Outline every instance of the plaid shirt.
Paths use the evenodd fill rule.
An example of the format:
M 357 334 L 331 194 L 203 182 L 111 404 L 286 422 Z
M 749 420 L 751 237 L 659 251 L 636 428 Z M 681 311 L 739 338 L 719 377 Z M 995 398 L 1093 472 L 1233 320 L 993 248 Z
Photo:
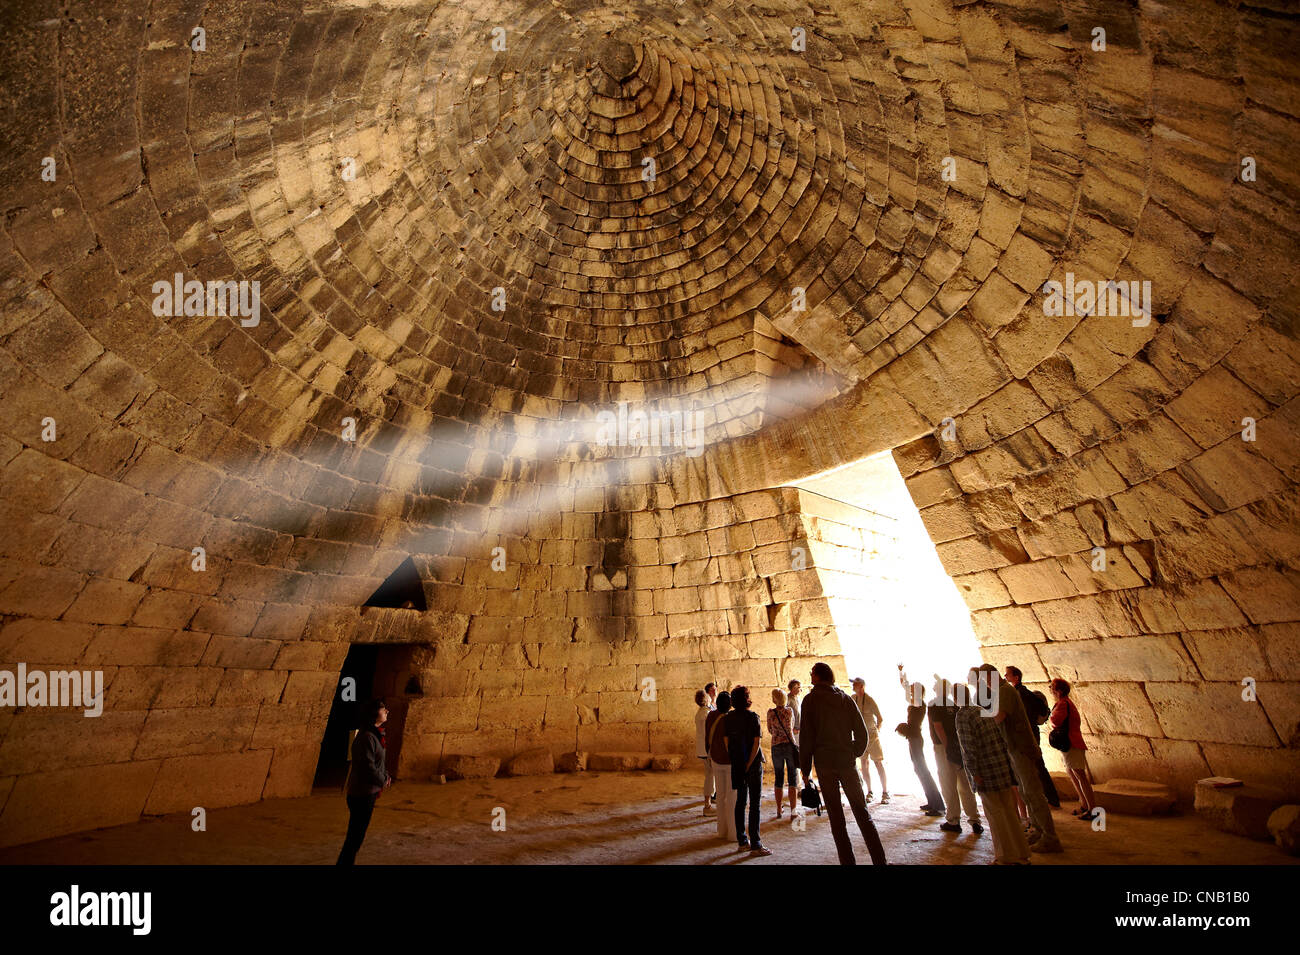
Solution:
M 973 788 L 979 792 L 990 792 L 1006 789 L 1016 785 L 1016 780 L 1008 755 L 1005 742 L 998 726 L 992 718 L 984 716 L 980 708 L 973 706 L 958 707 L 955 723 L 965 768 Z M 976 785 L 975 776 L 981 777 L 981 782 Z

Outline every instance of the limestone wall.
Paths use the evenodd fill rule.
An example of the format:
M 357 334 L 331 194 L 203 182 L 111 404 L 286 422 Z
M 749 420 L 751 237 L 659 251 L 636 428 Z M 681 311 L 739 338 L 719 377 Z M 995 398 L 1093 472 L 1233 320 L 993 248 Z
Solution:
M 814 572 L 789 569 L 789 545 L 807 534 L 788 483 L 892 449 L 944 563 L 968 601 L 988 659 L 1076 680 L 1099 772 L 1161 773 L 1181 783 L 1209 771 L 1286 784 L 1298 777 L 1300 562 L 1296 487 L 1300 185 L 1292 157 L 1300 111 L 1296 16 L 1288 4 L 970 3 L 890 0 L 868 3 L 362 3 L 162 0 L 113 4 L 25 0 L 6 12 L 0 248 L 0 666 L 94 667 L 108 684 L 100 719 L 40 707 L 0 708 L 0 841 L 13 842 L 166 812 L 304 792 L 343 658 L 353 640 L 413 644 L 424 695 L 407 716 L 411 771 L 431 771 L 444 753 L 538 745 L 680 747 L 697 676 L 773 684 L 811 655 L 837 654 Z M 621 402 L 695 402 L 710 445 L 701 456 L 594 447 L 567 427 Z M 174 277 L 259 284 L 258 324 L 227 314 L 159 314 L 153 284 Z M 1150 282 L 1149 320 L 1051 312 L 1043 287 L 1069 279 Z M 424 577 L 429 612 L 358 609 L 408 555 Z M 636 691 L 651 669 L 663 676 L 652 720 Z

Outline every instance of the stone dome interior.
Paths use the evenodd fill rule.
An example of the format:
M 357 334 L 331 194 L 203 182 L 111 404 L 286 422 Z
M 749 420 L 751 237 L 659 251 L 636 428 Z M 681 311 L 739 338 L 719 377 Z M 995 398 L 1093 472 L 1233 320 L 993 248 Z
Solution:
M 710 679 L 770 688 L 845 650 L 829 602 L 836 587 L 889 589 L 870 557 L 889 550 L 888 522 L 797 489 L 806 480 L 890 451 L 988 659 L 1021 667 L 1028 683 L 1075 680 L 1099 772 L 1154 775 L 1178 788 L 1215 773 L 1290 785 L 1300 776 L 1300 500 L 1299 175 L 1293 156 L 1300 113 L 1300 21 L 1289 3 L 874 0 L 863 2 L 201 0 L 11 1 L 4 12 L 0 170 L 0 664 L 104 671 L 104 716 L 0 706 L 0 846 L 184 809 L 309 794 L 341 668 L 355 644 L 402 648 L 388 677 L 421 690 L 401 702 L 404 773 L 428 777 L 451 755 L 587 750 L 690 751 L 694 689 Z M 682 413 L 698 444 L 596 441 L 593 422 L 622 406 Z M 256 315 L 158 305 L 172 280 L 256 287 Z M 427 610 L 362 605 L 408 557 L 423 584 Z M 1053 307 L 1051 284 L 1101 290 L 1085 307 Z M 812 541 L 816 559 L 792 565 L 791 550 Z

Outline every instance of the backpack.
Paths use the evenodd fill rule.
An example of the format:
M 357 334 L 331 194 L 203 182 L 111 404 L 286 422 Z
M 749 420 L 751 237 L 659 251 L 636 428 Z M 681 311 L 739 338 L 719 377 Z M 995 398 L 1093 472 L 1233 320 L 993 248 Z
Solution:
M 1038 726 L 1046 722 L 1050 715 L 1050 709 L 1045 696 L 1041 691 L 1031 691 L 1033 697 L 1037 704 L 1034 711 L 1030 716 Z

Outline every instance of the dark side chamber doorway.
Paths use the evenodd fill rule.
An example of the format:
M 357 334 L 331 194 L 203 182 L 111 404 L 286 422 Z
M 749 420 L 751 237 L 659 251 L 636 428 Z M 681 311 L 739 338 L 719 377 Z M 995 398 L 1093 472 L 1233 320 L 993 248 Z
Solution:
M 395 778 L 400 775 L 402 736 L 410 700 L 422 697 L 419 675 L 413 670 L 417 651 L 428 648 L 421 644 L 354 644 L 349 650 L 340 672 L 320 749 L 313 787 L 338 790 L 344 786 L 348 772 L 352 734 L 361 727 L 369 701 L 382 696 L 390 710 L 386 728 L 386 761 L 389 774 Z M 354 693 L 344 693 L 350 677 L 353 681 Z

